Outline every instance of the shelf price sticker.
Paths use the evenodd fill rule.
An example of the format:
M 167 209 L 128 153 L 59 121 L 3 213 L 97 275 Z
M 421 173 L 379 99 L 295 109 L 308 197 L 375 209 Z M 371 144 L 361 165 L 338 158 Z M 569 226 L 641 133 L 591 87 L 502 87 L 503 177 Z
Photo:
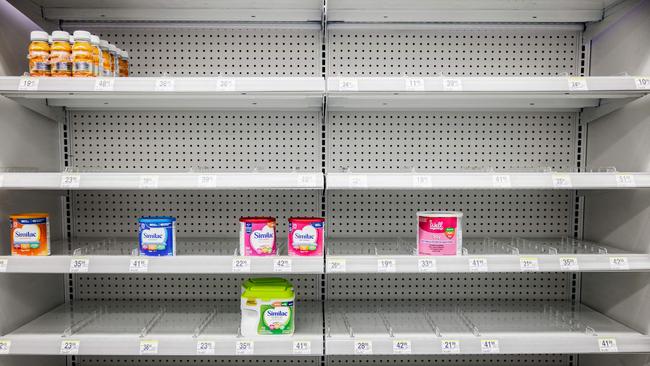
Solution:
M 378 259 L 377 264 L 377 271 L 380 272 L 389 273 L 396 272 L 396 260 L 394 259 Z
M 69 269 L 70 273 L 85 273 L 89 271 L 90 258 L 80 257 L 73 257 L 70 262 L 70 267 Z
M 21 78 L 19 82 L 18 89 L 18 90 L 23 91 L 37 91 L 38 89 L 39 83 L 39 79 L 37 78 L 32 78 L 26 77 L 28 78 Z
M 583 77 L 569 77 L 568 80 L 568 89 L 571 91 L 588 91 L 587 79 Z
M 419 259 L 418 260 L 418 272 L 436 272 L 437 268 L 435 259 L 431 258 L 421 258 Z
M 197 178 L 197 186 L 200 188 L 216 188 L 217 186 L 217 176 L 213 174 L 208 174 L 206 175 L 199 175 Z
M 81 176 L 78 174 L 63 174 L 61 177 L 61 188 L 79 188 L 80 186 Z
M 635 184 L 634 176 L 629 174 L 616 174 L 615 178 L 617 187 L 636 187 L 636 182 Z
M 499 344 L 498 340 L 490 339 L 488 340 L 481 340 L 481 349 L 482 353 L 499 353 Z
M 409 340 L 394 340 L 393 343 L 393 354 L 410 354 L 412 353 L 411 346 L 411 341 Z
M 142 355 L 153 355 L 158 354 L 159 344 L 160 343 L 156 340 L 142 340 L 141 342 L 140 340 L 139 354 Z
M 155 91 L 158 92 L 171 92 L 175 91 L 175 80 L 173 79 L 157 79 L 155 85 Z
M 614 352 L 614 353 L 618 352 L 618 350 L 617 343 L 615 338 L 599 338 L 598 340 L 598 344 L 600 352 Z
M 214 355 L 215 353 L 215 342 L 213 341 L 198 341 L 196 347 L 196 354 L 199 355 Z
M 420 78 L 406 78 L 405 83 L 405 87 L 406 91 L 423 91 L 425 90 L 425 86 L 424 79 Z
M 276 272 L 292 272 L 292 261 L 291 259 L 283 258 L 276 258 L 278 259 L 273 259 L 273 271 Z
M 232 263 L 232 272 L 239 273 L 249 273 L 251 270 L 251 260 L 248 258 L 239 257 L 237 258 L 233 258 Z
M 3 187 L 4 185 L 4 175 L 0 175 L 0 187 Z
M 430 176 L 422 175 L 415 175 L 417 176 L 413 176 L 413 187 L 416 188 L 431 188 L 432 186 L 432 180 Z
M 538 258 L 534 257 L 520 257 L 520 270 L 523 271 L 539 271 L 539 263 Z
M 577 271 L 579 270 L 579 266 L 577 257 L 561 257 L 559 258 L 560 264 L 560 269 L 563 270 L 573 271 Z
M 610 269 L 615 270 L 629 270 L 629 265 L 628 258 L 626 257 L 610 257 L 609 259 L 610 265 Z
M 553 188 L 560 189 L 568 188 L 572 188 L 572 183 L 571 178 L 569 175 L 565 174 L 555 174 L 553 175 L 552 176 L 552 182 Z
M 297 185 L 300 187 L 316 187 L 317 183 L 317 176 L 314 174 L 299 174 L 297 178 Z
M 327 262 L 327 271 L 332 273 L 339 272 L 346 272 L 346 260 L 344 259 L 328 259 Z
M 236 91 L 236 83 L 235 79 L 218 79 L 217 81 L 217 85 L 216 90 L 219 91 Z
M 359 340 L 361 341 L 355 341 L 354 344 L 354 353 L 357 354 L 373 354 L 372 343 L 371 341 L 363 341 Z
M 8 263 L 8 259 L 0 259 L 0 272 L 5 272 L 7 271 Z
M 142 175 L 144 176 L 140 176 L 139 183 L 139 188 L 142 189 L 153 189 L 158 188 L 159 182 L 159 176 L 155 175 Z
M 338 87 L 340 91 L 358 91 L 358 80 L 355 78 L 343 78 L 339 80 L 339 84 Z
M 11 341 L 9 340 L 0 340 L 0 355 L 6 355 L 10 353 L 11 345 Z
M 650 89 L 650 77 L 636 77 L 635 80 L 635 84 L 637 89 L 642 89 L 646 90 Z
M 135 259 L 130 259 L 129 268 L 129 272 L 134 272 L 139 273 L 148 272 L 148 259 L 144 258 L 133 258 Z
M 367 176 L 365 175 L 353 175 L 348 177 L 348 187 L 351 188 L 367 188 L 368 186 Z
M 79 353 L 80 345 L 80 341 L 78 340 L 63 340 L 61 343 L 60 350 L 60 354 L 67 355 L 75 355 Z
M 497 175 L 493 175 L 492 178 L 492 183 L 494 188 L 511 188 L 512 186 L 511 182 L 510 175 L 503 174 L 499 174 Z
M 442 340 L 441 343 L 441 352 L 444 353 L 452 354 L 456 354 L 460 353 L 460 341 L 458 340 Z
M 488 270 L 488 263 L 486 258 L 469 258 L 468 260 L 469 268 L 470 272 L 487 272 Z
M 237 341 L 235 345 L 235 351 L 236 355 L 250 355 L 254 354 L 254 342 L 252 341 Z
M 303 355 L 307 355 L 311 354 L 311 342 L 309 341 L 294 341 L 293 344 L 292 353 L 295 354 Z
M 442 80 L 443 84 L 443 90 L 446 91 L 463 91 L 462 79 L 444 79 Z
M 114 89 L 114 79 L 110 78 L 99 78 L 95 80 L 94 91 L 113 91 Z

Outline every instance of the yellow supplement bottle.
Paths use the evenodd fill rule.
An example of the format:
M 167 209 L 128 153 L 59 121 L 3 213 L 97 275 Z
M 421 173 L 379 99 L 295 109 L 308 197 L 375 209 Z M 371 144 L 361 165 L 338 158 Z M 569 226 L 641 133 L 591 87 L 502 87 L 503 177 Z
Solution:
M 48 42 L 49 35 L 45 32 L 41 31 L 33 31 L 30 35 L 31 42 L 29 46 L 29 53 L 28 57 L 29 63 L 29 70 L 30 76 L 37 77 L 41 77 L 50 76 L 49 57 L 50 59 L 50 46 Z
M 102 58 L 101 69 L 101 76 L 107 77 L 108 76 L 112 76 L 113 74 L 112 59 L 109 50 L 109 46 L 108 41 L 104 40 L 100 40 L 100 46 Z
M 70 44 L 70 35 L 64 31 L 54 31 L 52 34 L 52 40 L 53 42 L 50 53 L 50 60 L 51 76 L 56 77 L 68 77 L 72 75 L 71 52 L 72 48 Z
M 101 51 L 99 45 L 100 45 L 100 41 L 99 37 L 95 35 L 91 35 L 92 57 L 92 69 L 94 77 L 100 76 L 101 64 Z
M 128 77 L 129 75 L 129 56 L 127 51 L 122 51 L 121 54 L 120 61 L 120 65 L 119 69 L 120 77 Z
M 72 54 L 73 76 L 76 77 L 93 77 L 93 48 L 91 44 L 91 36 L 89 32 L 85 31 L 75 31 L 73 36 L 74 38 L 74 44 L 72 48 Z

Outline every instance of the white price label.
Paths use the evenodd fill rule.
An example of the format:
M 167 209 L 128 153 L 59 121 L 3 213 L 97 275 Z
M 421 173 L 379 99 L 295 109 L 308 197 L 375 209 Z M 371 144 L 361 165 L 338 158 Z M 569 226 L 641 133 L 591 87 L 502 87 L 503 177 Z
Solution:
M 89 267 L 90 259 L 88 258 L 77 258 L 73 257 L 70 262 L 70 266 L 69 271 L 72 273 L 85 273 L 89 271 Z
M 570 91 L 588 91 L 587 79 L 583 77 L 569 77 L 568 80 L 568 87 Z
M 488 263 L 486 258 L 469 258 L 468 261 L 469 266 L 469 270 L 472 272 L 487 272 L 488 270 Z
M 628 258 L 626 257 L 610 257 L 609 260 L 610 264 L 610 268 L 614 270 L 629 270 L 629 265 Z
M 8 263 L 8 259 L 0 259 L 0 272 L 5 272 L 7 271 Z
M 357 354 L 371 354 L 373 353 L 372 346 L 372 342 L 370 341 L 355 341 L 354 344 L 354 353 Z
M 413 187 L 418 188 L 431 188 L 432 186 L 432 180 L 430 176 L 418 175 L 414 176 L 413 177 Z
M 0 354 L 2 355 L 6 355 L 10 353 L 11 345 L 11 341 L 9 340 L 0 340 Z
M 460 353 L 460 341 L 458 340 L 441 340 L 441 349 L 442 353 Z
M 216 188 L 217 186 L 217 176 L 213 174 L 207 174 L 205 175 L 199 175 L 197 178 L 197 186 L 200 188 Z
M 437 268 L 435 259 L 429 258 L 420 258 L 422 259 L 418 259 L 418 271 L 421 272 L 436 272 Z
M 635 80 L 635 84 L 637 89 L 650 89 L 650 77 L 636 77 Z
M 365 175 L 351 175 L 353 176 L 349 176 L 348 182 L 348 186 L 351 188 L 366 188 L 368 187 L 367 176 Z
M 238 355 L 250 355 L 254 354 L 254 342 L 252 341 L 237 341 L 235 347 L 235 353 Z
M 95 91 L 113 91 L 114 89 L 114 79 L 100 78 L 99 78 L 95 80 L 94 92 Z
M 579 270 L 579 266 L 577 257 L 561 257 L 559 258 L 560 264 L 560 269 L 562 270 L 577 271 Z
M 500 174 L 498 175 L 493 175 L 492 178 L 493 187 L 498 188 L 510 188 L 512 187 L 511 182 L 510 175 Z
M 444 79 L 442 80 L 443 84 L 443 90 L 446 91 L 461 91 L 463 90 L 462 81 L 461 79 Z
M 79 188 L 81 179 L 81 176 L 77 174 L 63 174 L 61 178 L 61 187 L 64 188 Z
M 39 83 L 39 79 L 37 78 L 21 78 L 19 82 L 18 89 L 18 90 L 25 91 L 34 91 L 38 90 Z
M 330 272 L 346 272 L 346 260 L 342 259 L 328 259 L 327 262 L 327 271 Z
M 377 262 L 377 271 L 380 272 L 396 272 L 396 263 L 395 259 L 378 259 Z
M 393 343 L 393 354 L 410 354 L 412 353 L 411 346 L 411 341 L 409 340 L 394 340 Z
M 251 270 L 251 260 L 247 258 L 243 258 L 239 257 L 241 258 L 233 258 L 232 263 L 232 272 L 241 273 L 249 273 Z
M 292 272 L 292 261 L 291 259 L 283 258 L 278 258 L 273 260 L 273 271 L 276 272 Z
M 196 347 L 196 354 L 199 355 L 214 355 L 215 353 L 215 342 L 213 341 L 198 341 Z
M 217 91 L 236 91 L 236 81 L 233 79 L 218 79 L 217 82 Z
M 520 267 L 521 271 L 539 271 L 539 263 L 538 258 L 534 257 L 520 257 Z
M 140 176 L 139 183 L 139 188 L 142 189 L 153 189 L 158 188 L 159 180 L 159 176 L 155 175 L 147 175 L 143 176 Z
M 307 355 L 311 354 L 311 342 L 309 341 L 294 341 L 293 344 L 293 354 L 296 354 Z
M 358 80 L 354 78 L 345 78 L 339 80 L 339 90 L 342 91 L 358 91 Z
M 4 176 L 2 175 L 0 175 L 0 187 L 3 187 L 4 185 Z
M 499 353 L 499 344 L 498 340 L 491 339 L 489 340 L 481 340 L 481 349 L 482 353 Z
M 80 344 L 80 340 L 63 340 L 61 343 L 60 350 L 60 354 L 67 355 L 75 355 L 79 353 Z
M 407 78 L 405 81 L 405 87 L 406 91 L 424 91 L 425 89 L 424 79 L 420 78 Z
M 615 338 L 599 338 L 598 340 L 598 344 L 600 352 L 618 352 L 617 343 Z
M 553 175 L 552 176 L 552 183 L 554 188 L 558 189 L 567 188 L 571 188 L 572 186 L 571 176 L 564 174 L 555 174 Z
M 317 176 L 314 174 L 299 174 L 297 178 L 297 185 L 300 187 L 315 187 L 317 184 Z
M 175 80 L 171 79 L 157 79 L 156 82 L 155 87 L 155 91 L 158 92 L 173 92 L 175 89 Z
M 159 343 L 157 340 L 141 340 L 140 343 L 139 351 L 140 355 L 153 355 L 158 353 Z
M 616 174 L 616 183 L 617 187 L 636 187 L 636 184 L 633 176 L 629 174 Z
M 144 258 L 136 258 L 134 259 L 130 259 L 129 270 L 129 272 L 148 272 L 148 259 Z

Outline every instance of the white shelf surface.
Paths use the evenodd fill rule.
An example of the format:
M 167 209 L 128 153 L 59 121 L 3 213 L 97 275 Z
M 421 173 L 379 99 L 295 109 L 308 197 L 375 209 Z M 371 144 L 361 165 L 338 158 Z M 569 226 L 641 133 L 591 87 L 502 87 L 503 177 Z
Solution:
M 507 354 L 594 353 L 605 352 L 599 345 L 602 340 L 614 340 L 617 349 L 610 352 L 646 352 L 650 346 L 650 337 L 639 333 L 601 314 L 581 305 L 573 306 L 569 304 L 552 302 L 546 303 L 463 302 L 458 304 L 420 303 L 394 301 L 382 306 L 375 303 L 357 302 L 326 303 L 326 354 L 331 355 L 348 355 L 363 354 L 369 344 L 371 351 L 364 354 L 393 355 L 405 349 L 396 347 L 395 342 L 408 343 L 411 354 L 471 354 L 494 353 Z M 481 346 L 485 341 L 497 341 L 491 345 Z M 451 340 L 457 347 L 442 348 L 450 345 Z
M 633 188 L 650 188 L 650 173 L 605 172 L 591 173 L 535 172 L 455 172 L 428 172 L 398 173 L 386 172 L 361 172 L 327 173 L 327 190 L 355 190 L 360 189 L 367 190 L 378 189 L 423 190 L 432 189 L 436 190 L 453 189 L 484 189 L 488 190 L 501 189 L 610 189 Z
M 137 239 L 117 239 L 103 240 L 87 239 L 76 239 L 71 242 L 58 242 L 52 247 L 61 248 L 70 246 L 73 250 L 46 256 L 0 256 L 0 271 L 11 273 L 82 273 L 185 274 L 317 274 L 324 273 L 323 257 L 309 257 L 287 256 L 286 246 L 280 245 L 278 256 L 255 257 L 238 256 L 239 239 L 210 239 L 206 238 L 184 239 L 177 239 L 177 256 L 139 256 Z M 142 260 L 147 261 L 143 265 Z
M 270 172 L 238 172 L 218 173 L 214 172 L 188 173 L 183 172 L 175 173 L 151 172 L 138 173 L 98 172 L 63 173 L 55 172 L 0 172 L 0 188 L 9 189 L 31 189 L 54 190 L 62 189 L 83 190 L 99 190 L 103 189 L 118 190 L 158 189 L 163 190 L 231 190 L 254 189 L 324 189 L 324 178 L 321 172 Z
M 153 301 L 111 303 L 101 302 L 84 302 L 71 305 L 65 304 L 47 313 L 9 334 L 3 335 L 1 339 L 11 341 L 9 354 L 46 355 L 61 355 L 62 342 L 78 341 L 78 355 L 197 355 L 197 342 L 213 342 L 213 355 L 239 355 L 236 350 L 240 342 L 252 343 L 252 352 L 240 355 L 286 355 L 315 356 L 323 354 L 322 309 L 320 303 L 296 302 L 295 334 L 291 336 L 265 336 L 243 337 L 239 335 L 240 319 L 239 301 L 223 302 L 160 303 Z M 294 345 L 296 341 L 309 343 L 309 353 L 294 354 Z M 142 342 L 157 344 L 157 352 L 141 353 Z
M 641 97 L 650 92 L 646 84 L 649 77 L 622 76 L 618 77 L 449 77 L 332 77 L 327 79 L 328 103 L 329 110 L 369 110 L 380 109 L 403 110 L 577 110 L 582 108 L 597 107 L 618 100 L 629 100 Z M 637 86 L 638 81 L 642 86 Z
M 331 274 L 360 273 L 458 273 L 485 272 L 524 272 L 593 271 L 603 272 L 612 271 L 650 271 L 650 255 L 626 252 L 591 242 L 565 238 L 545 239 L 486 239 L 464 238 L 463 243 L 463 256 L 420 256 L 416 255 L 415 240 L 391 239 L 348 239 L 328 238 L 327 245 L 326 273 Z

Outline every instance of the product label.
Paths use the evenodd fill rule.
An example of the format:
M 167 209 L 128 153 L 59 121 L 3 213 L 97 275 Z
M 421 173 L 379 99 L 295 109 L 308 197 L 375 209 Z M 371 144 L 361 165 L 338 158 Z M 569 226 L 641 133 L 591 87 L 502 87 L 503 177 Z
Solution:
M 73 72 L 87 72 L 91 73 L 92 71 L 92 63 L 90 62 L 84 61 L 82 62 L 74 62 L 73 65 Z
M 316 221 L 311 223 L 305 222 L 289 222 L 289 255 L 306 256 L 318 256 L 322 255 L 323 239 L 323 221 Z
M 293 301 L 287 301 L 283 302 L 277 302 L 273 304 L 260 305 L 260 320 L 258 326 L 258 334 L 262 335 L 269 334 L 291 334 L 293 331 L 294 322 L 293 305 Z
M 259 222 L 261 223 L 253 222 L 245 222 L 243 235 L 245 255 L 248 256 L 261 256 L 276 255 L 275 225 L 275 222 Z
M 421 255 L 456 255 L 458 248 L 458 217 L 419 217 L 418 234 L 418 253 Z
M 31 62 L 30 63 L 30 71 L 33 72 L 47 72 L 50 70 L 50 66 L 48 62 L 41 62 L 33 61 Z

